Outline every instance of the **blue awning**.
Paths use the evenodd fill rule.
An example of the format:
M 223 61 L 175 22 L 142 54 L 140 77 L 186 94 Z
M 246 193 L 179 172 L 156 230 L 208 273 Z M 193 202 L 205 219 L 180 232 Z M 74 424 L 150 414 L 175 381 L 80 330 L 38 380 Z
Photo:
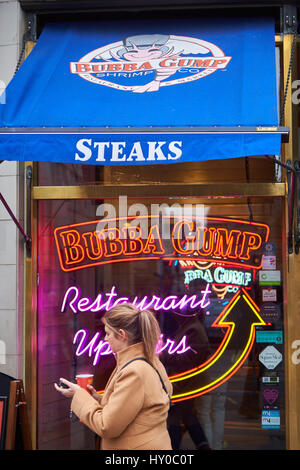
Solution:
M 261 18 L 222 20 L 194 19 L 149 21 L 50 23 L 45 27 L 35 47 L 8 86 L 0 99 L 0 160 L 45 161 L 103 165 L 173 163 L 261 155 L 280 155 L 281 135 L 288 130 L 278 127 L 277 90 L 275 56 L 275 33 L 273 19 Z

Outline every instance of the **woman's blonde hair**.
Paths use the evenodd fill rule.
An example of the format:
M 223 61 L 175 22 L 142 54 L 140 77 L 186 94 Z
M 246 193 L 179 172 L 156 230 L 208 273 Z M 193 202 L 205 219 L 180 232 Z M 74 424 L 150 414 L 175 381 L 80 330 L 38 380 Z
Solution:
M 156 351 L 156 347 L 160 339 L 161 333 L 159 325 L 153 313 L 149 310 L 140 310 L 134 306 L 128 303 L 124 303 L 116 306 L 106 312 L 102 320 L 116 335 L 119 335 L 121 329 L 127 332 L 130 345 L 131 344 L 135 344 L 139 342 L 143 342 L 145 357 L 151 362 L 153 361 Z

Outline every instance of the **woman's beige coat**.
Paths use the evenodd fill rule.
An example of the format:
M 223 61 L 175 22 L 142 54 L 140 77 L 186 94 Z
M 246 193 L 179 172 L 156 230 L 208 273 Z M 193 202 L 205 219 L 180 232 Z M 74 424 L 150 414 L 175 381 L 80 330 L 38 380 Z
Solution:
M 171 444 L 166 425 L 169 406 L 169 398 L 163 388 L 157 373 L 152 366 L 144 361 L 134 361 L 121 370 L 122 366 L 132 359 L 138 357 L 145 357 L 142 343 L 137 343 L 116 354 L 117 364 L 107 384 L 102 398 L 98 402 L 84 389 L 77 390 L 73 397 L 71 405 L 72 410 L 80 420 L 96 433 L 102 437 L 101 446 L 103 450 L 115 449 L 140 450 L 171 450 Z M 164 367 L 160 361 L 156 358 L 155 366 L 162 378 L 170 396 L 172 393 L 172 387 L 169 381 Z

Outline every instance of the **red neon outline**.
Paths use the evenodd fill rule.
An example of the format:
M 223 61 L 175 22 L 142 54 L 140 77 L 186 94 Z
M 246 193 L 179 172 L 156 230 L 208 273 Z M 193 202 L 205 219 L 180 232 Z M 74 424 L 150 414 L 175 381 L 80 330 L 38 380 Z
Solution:
M 182 401 L 200 396 L 207 393 L 213 389 L 217 388 L 231 378 L 243 364 L 247 358 L 253 346 L 256 334 L 255 327 L 252 326 L 252 336 L 247 349 L 245 350 L 244 355 L 234 368 L 225 378 L 202 391 L 172 400 L 173 404 L 174 403 Z M 185 371 L 181 373 L 170 376 L 169 375 L 169 379 L 180 377 L 195 371 L 203 367 L 212 362 L 217 353 L 222 349 L 223 345 L 227 338 L 231 330 L 231 325 L 223 325 L 223 327 L 227 327 L 227 330 L 221 343 L 218 348 L 212 356 L 205 362 L 192 369 Z M 224 315 L 224 311 L 229 309 L 232 304 L 238 296 L 242 296 L 242 294 L 245 294 L 248 300 L 259 313 L 260 310 L 251 297 L 247 293 L 244 288 L 241 288 L 232 298 L 216 319 L 211 326 L 215 326 L 217 327 L 220 320 Z
M 217 235 L 216 248 L 213 254 L 217 257 L 221 256 L 221 258 L 225 257 L 235 259 L 239 257 L 237 254 L 238 244 L 239 239 L 241 234 L 246 232 L 242 232 L 239 230 L 234 230 L 234 229 L 229 232 L 226 228 L 217 228 Z M 235 238 L 230 235 L 233 231 L 234 232 L 238 233 L 235 244 L 235 255 L 231 257 L 230 253 L 228 254 L 227 255 L 228 251 L 232 252 L 233 238 Z M 221 250 L 221 247 L 224 248 L 224 244 L 228 244 L 227 245 L 226 255 L 223 249 Z M 225 234 L 226 242 L 224 243 L 224 236 L 219 231 L 223 231 L 227 232 Z M 229 242 L 227 243 L 228 238 L 229 238 Z M 221 238 L 222 240 L 222 247 L 221 244 Z
M 216 228 L 212 227 L 208 228 L 206 227 L 204 228 L 203 239 L 203 243 L 202 250 L 206 242 L 206 236 L 207 232 L 210 232 L 209 241 L 209 246 L 207 250 L 202 253 L 200 248 L 199 247 L 200 234 L 197 234 L 197 245 L 196 249 L 200 256 L 204 256 L 202 257 L 208 256 L 212 253 L 214 245 L 214 238 L 216 230 Z M 196 232 L 200 232 L 201 228 L 199 227 L 198 227 Z
M 123 227 L 122 230 L 124 234 L 125 237 L 126 233 L 126 231 L 129 235 L 129 246 L 133 243 L 137 244 L 137 242 L 140 242 L 140 250 L 131 250 L 128 252 L 128 256 L 132 254 L 132 252 L 137 255 L 143 252 L 143 244 L 141 238 L 141 228 L 138 226 L 131 226 L 129 227 Z M 134 230 L 134 232 L 138 231 L 140 235 L 136 238 L 132 238 L 130 234 L 131 231 L 131 234 Z M 124 239 L 124 244 L 126 245 L 124 248 L 124 255 L 126 255 L 127 257 L 126 251 L 128 240 L 126 236 Z
M 169 378 L 175 378 L 180 377 L 186 374 L 189 374 L 205 366 L 214 359 L 214 358 L 222 348 L 230 332 L 230 326 L 222 325 L 227 328 L 227 330 L 218 348 L 213 355 L 208 358 L 205 362 L 189 370 L 170 376 Z M 235 301 L 237 297 L 244 293 L 249 301 L 250 301 L 255 309 L 256 309 L 259 313 L 260 309 L 249 295 L 244 288 L 240 288 L 233 296 L 225 307 L 211 325 L 213 327 L 217 327 L 220 320 L 224 315 L 224 309 L 228 310 Z
M 171 376 L 169 376 L 169 380 L 170 379 L 181 377 L 187 374 L 194 372 L 212 362 L 216 355 L 218 355 L 220 350 L 222 349 L 225 342 L 226 342 L 227 338 L 230 333 L 230 326 L 228 326 L 225 334 L 219 346 L 212 356 L 211 356 L 203 363 L 193 368 L 180 373 L 174 374 Z M 232 304 L 235 301 L 236 297 L 240 295 L 240 289 L 238 292 L 234 294 L 234 295 L 226 306 L 225 308 L 228 309 Z M 224 308 L 212 324 L 211 326 L 215 327 L 224 314 Z
M 82 234 L 82 237 L 84 241 L 86 250 L 87 257 L 92 261 L 94 261 L 98 259 L 103 257 L 103 249 L 102 244 L 98 235 L 96 234 L 100 232 L 95 231 L 93 232 L 86 232 Z M 92 238 L 96 239 L 97 246 L 100 253 L 99 255 L 94 254 L 94 243 L 92 242 Z M 87 235 L 90 235 L 90 242 L 91 250 L 93 253 L 94 257 L 95 258 L 91 257 L 90 252 L 86 238 Z
M 178 237 L 174 237 L 174 233 L 176 232 L 176 233 L 180 231 L 181 229 L 182 228 L 178 229 L 177 226 L 181 226 L 181 227 L 185 224 L 187 224 L 191 232 L 193 229 L 194 225 L 193 221 L 179 220 L 181 221 L 176 222 L 173 228 L 171 241 L 174 248 L 177 253 L 182 254 L 186 254 L 191 253 L 195 250 L 194 245 L 196 237 L 197 236 L 191 236 L 193 237 L 188 236 L 184 241 L 187 241 L 188 245 L 192 242 L 192 249 L 188 250 L 189 249 L 181 249 L 179 245 L 180 245 L 180 240 Z M 175 246 L 175 241 L 177 246 L 178 244 L 178 247 Z
M 66 256 L 65 255 L 66 260 L 65 263 L 68 264 L 80 263 L 84 258 L 84 250 L 82 246 L 83 245 L 79 245 L 79 242 L 74 244 L 70 246 L 68 246 L 70 242 L 69 237 L 70 233 L 72 236 L 75 232 L 77 234 L 77 238 L 80 242 L 80 234 L 81 233 L 76 230 L 71 230 L 67 231 L 64 231 L 59 234 L 62 240 L 63 249 L 64 249 Z M 80 254 L 80 250 L 76 247 L 80 247 L 82 255 L 80 259 L 75 261 L 73 260 L 72 259 L 71 251 L 66 251 L 69 250 L 77 250 L 77 253 Z M 66 240 L 64 236 L 64 235 L 66 234 Z M 68 259 L 70 259 L 73 261 L 68 261 Z M 76 238 L 75 235 L 74 238 Z
M 257 250 L 261 247 L 263 240 L 262 242 L 262 237 L 258 234 L 252 233 L 254 232 L 249 232 L 245 231 L 244 233 L 243 231 L 243 240 L 241 250 L 241 254 L 244 250 L 245 240 L 245 234 L 246 234 L 250 235 L 249 239 L 255 235 L 258 237 L 259 237 L 260 241 L 259 245 L 251 249 L 253 250 Z M 240 259 L 248 260 L 250 258 L 249 251 L 251 248 L 251 244 L 250 246 L 248 242 L 247 252 L 246 253 L 248 256 L 243 257 L 241 256 L 240 255 Z
M 248 357 L 251 350 L 252 349 L 255 338 L 255 329 L 253 329 L 254 333 L 252 333 L 252 338 L 248 348 L 246 351 L 244 356 L 234 369 L 230 372 L 230 374 L 223 379 L 212 386 L 198 393 L 189 395 L 187 396 L 176 399 L 172 399 L 173 404 L 174 403 L 182 401 L 200 396 L 205 394 L 216 388 L 217 388 L 231 378 L 244 363 L 247 358 Z
M 121 256 L 123 253 L 123 245 L 120 238 L 120 230 L 116 227 L 112 228 L 109 228 L 99 231 L 99 237 L 103 239 L 104 247 L 104 255 L 107 259 L 107 257 Z M 106 242 L 108 239 L 108 243 L 109 247 L 116 245 L 116 251 L 114 252 L 112 251 L 109 255 L 108 248 Z M 115 238 L 111 238 L 110 236 L 114 231 L 115 233 Z M 120 244 L 120 250 L 118 250 L 118 244 Z M 105 235 L 108 234 L 108 236 Z
M 150 229 L 149 233 L 143 252 L 149 254 L 152 252 L 154 254 L 162 254 L 166 253 L 163 247 L 161 238 L 158 225 L 154 225 L 150 227 Z M 155 242 L 155 240 L 159 240 L 160 250 L 161 251 L 157 250 L 157 246 Z M 158 236 L 157 238 L 153 237 L 152 231 L 153 232 L 154 228 Z M 155 250 L 150 251 L 149 246 L 153 246 L 154 245 L 155 246 Z

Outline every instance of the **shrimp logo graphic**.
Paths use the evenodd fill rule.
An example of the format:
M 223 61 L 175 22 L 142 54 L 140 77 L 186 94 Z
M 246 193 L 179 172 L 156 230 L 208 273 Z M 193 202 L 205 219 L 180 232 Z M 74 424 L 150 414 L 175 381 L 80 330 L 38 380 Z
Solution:
M 223 51 L 216 45 L 207 41 L 191 37 L 160 34 L 129 36 L 122 41 L 115 42 L 99 48 L 88 53 L 77 62 L 70 62 L 70 68 L 71 72 L 90 82 L 120 90 L 138 93 L 159 91 L 163 86 L 170 86 L 194 81 L 205 77 L 221 69 L 226 68 L 232 57 L 226 57 Z

